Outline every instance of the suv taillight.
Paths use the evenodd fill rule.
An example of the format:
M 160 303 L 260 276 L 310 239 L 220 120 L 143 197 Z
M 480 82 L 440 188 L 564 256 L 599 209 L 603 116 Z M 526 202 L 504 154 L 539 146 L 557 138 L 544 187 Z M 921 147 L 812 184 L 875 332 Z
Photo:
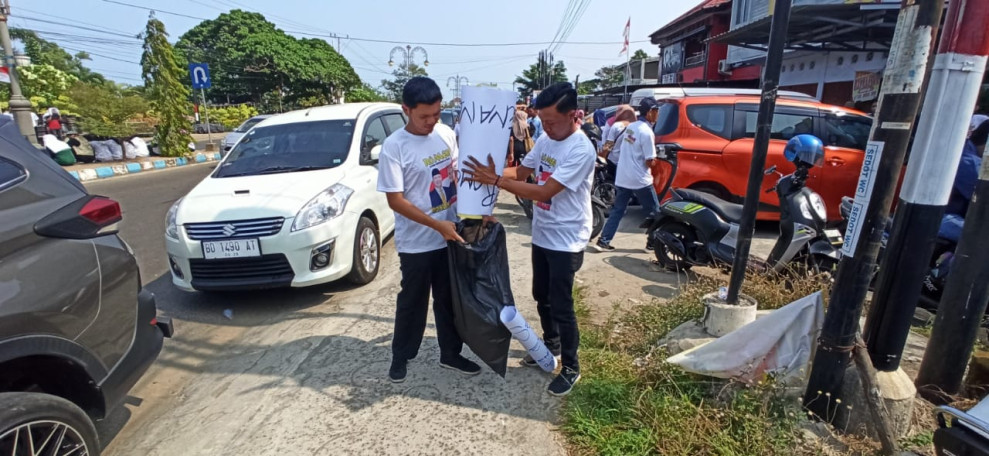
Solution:
M 34 228 L 36 233 L 42 236 L 73 239 L 86 239 L 116 233 L 116 223 L 123 219 L 119 203 L 106 197 L 88 195 L 59 209 L 38 221 Z

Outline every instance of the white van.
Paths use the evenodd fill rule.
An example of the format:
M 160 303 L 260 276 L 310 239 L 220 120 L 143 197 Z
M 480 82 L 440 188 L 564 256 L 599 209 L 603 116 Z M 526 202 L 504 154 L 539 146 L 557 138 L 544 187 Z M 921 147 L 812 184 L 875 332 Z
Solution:
M 629 103 L 632 107 L 637 107 L 644 97 L 651 96 L 656 99 L 673 98 L 693 96 L 732 95 L 761 95 L 761 89 L 713 88 L 700 87 L 692 88 L 670 87 L 658 87 L 656 88 L 647 88 L 635 90 L 631 95 Z M 788 98 L 815 101 L 819 101 L 817 98 L 800 92 L 788 91 L 779 91 L 779 96 Z

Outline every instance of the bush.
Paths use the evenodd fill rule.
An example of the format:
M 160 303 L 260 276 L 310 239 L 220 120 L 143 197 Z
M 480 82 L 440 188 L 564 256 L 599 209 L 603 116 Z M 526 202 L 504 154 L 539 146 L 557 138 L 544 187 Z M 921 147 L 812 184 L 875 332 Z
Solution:
M 219 107 L 212 107 L 208 108 L 209 119 L 210 123 L 220 123 L 229 130 L 232 130 L 248 119 L 259 114 L 257 109 L 253 106 L 245 104 L 235 106 Z M 205 122 L 205 118 L 200 119 Z

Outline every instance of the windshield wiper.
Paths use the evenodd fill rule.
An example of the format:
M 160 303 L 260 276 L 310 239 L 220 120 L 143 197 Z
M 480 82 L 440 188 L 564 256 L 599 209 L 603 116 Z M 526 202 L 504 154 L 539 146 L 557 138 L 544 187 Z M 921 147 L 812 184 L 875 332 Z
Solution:
M 258 175 L 282 173 L 302 171 L 317 170 L 331 168 L 328 166 L 313 166 L 279 166 L 266 168 L 255 171 L 248 171 L 221 175 L 216 177 L 238 177 L 243 176 Z

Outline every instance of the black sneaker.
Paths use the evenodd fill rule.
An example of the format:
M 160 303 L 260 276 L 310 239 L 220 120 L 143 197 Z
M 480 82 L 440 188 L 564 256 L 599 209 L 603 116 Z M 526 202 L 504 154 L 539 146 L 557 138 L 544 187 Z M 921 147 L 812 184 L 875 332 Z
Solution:
M 401 383 L 406 380 L 407 372 L 407 362 L 403 361 L 393 360 L 390 367 L 388 375 L 391 382 L 396 383 Z
M 545 344 L 553 356 L 557 358 L 558 365 L 561 361 L 561 346 L 558 344 L 547 343 L 549 344 Z M 520 363 L 522 366 L 529 367 L 539 367 L 539 364 L 528 354 L 526 354 Z
M 611 246 L 610 243 L 604 241 L 600 239 L 599 239 L 596 244 L 597 247 L 603 250 L 610 251 L 616 250 L 615 249 L 615 247 Z
M 481 367 L 477 364 L 459 355 L 455 356 L 457 357 L 439 361 L 441 367 L 457 371 L 463 374 L 472 376 L 481 373 Z
M 579 372 L 569 367 L 564 366 L 560 374 L 549 384 L 547 389 L 548 393 L 554 396 L 564 396 L 570 393 L 574 385 L 579 381 L 580 376 Z
M 651 242 L 647 242 L 645 249 L 648 252 L 650 252 L 654 250 L 654 248 Z

